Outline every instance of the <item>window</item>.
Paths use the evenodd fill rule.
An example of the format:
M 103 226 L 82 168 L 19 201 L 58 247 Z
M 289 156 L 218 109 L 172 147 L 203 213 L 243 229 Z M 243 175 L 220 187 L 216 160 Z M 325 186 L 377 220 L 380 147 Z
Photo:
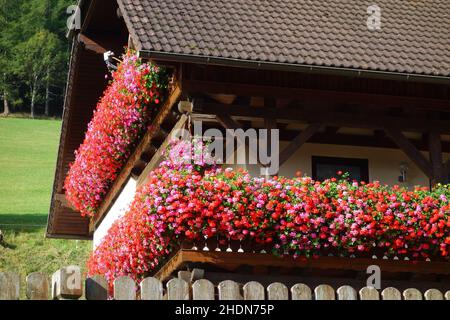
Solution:
M 314 180 L 322 181 L 333 177 L 338 178 L 337 172 L 341 171 L 341 172 L 350 174 L 350 179 L 353 180 L 368 182 L 369 181 L 368 166 L 368 159 L 339 158 L 331 157 L 322 157 L 312 156 L 312 175 Z

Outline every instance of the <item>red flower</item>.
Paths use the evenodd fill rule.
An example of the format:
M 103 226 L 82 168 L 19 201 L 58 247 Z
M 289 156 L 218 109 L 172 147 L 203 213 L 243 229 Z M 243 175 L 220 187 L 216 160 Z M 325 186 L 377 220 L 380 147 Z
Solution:
M 89 124 L 87 133 L 83 143 L 75 153 L 75 160 L 71 165 L 64 184 L 67 200 L 83 215 L 93 216 L 105 196 L 130 155 L 133 148 L 143 134 L 156 106 L 161 102 L 156 98 L 153 104 L 149 101 L 148 96 L 164 96 L 168 82 L 166 72 L 162 69 L 150 64 L 142 64 L 135 54 L 128 52 L 123 58 L 123 62 L 113 74 L 111 82 L 97 106 L 93 118 Z

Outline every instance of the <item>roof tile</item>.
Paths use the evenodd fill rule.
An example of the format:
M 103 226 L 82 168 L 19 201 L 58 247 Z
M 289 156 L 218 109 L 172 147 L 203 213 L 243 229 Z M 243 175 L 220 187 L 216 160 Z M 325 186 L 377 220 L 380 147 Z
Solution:
M 367 27 L 367 8 L 374 3 L 364 0 L 232 0 L 224 1 L 202 0 L 167 0 L 163 1 L 141 0 L 120 0 L 129 29 L 140 42 L 140 49 L 165 53 L 193 54 L 212 57 L 296 64 L 306 64 L 431 75 L 450 76 L 450 30 L 449 26 L 450 0 L 425 0 L 415 1 L 393 0 L 377 0 L 376 4 L 381 8 L 381 30 L 371 32 Z

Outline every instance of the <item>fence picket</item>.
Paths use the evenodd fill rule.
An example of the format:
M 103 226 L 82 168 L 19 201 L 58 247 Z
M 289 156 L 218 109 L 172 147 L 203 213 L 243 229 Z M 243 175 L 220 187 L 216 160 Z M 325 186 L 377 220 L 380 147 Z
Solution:
M 238 284 L 235 282 L 230 280 L 226 280 L 221 282 L 218 286 L 219 296 L 219 300 L 241 300 L 243 299 L 240 293 L 240 289 Z
M 356 291 L 353 287 L 346 285 L 345 285 L 338 288 L 337 291 L 338 300 L 358 300 L 358 296 Z
M 383 300 L 401 300 L 401 292 L 397 289 L 393 287 L 388 287 L 383 290 L 381 294 Z
M 289 291 L 288 289 L 284 284 L 276 282 L 269 285 L 267 289 L 268 293 L 268 300 L 289 300 Z
M 359 295 L 361 300 L 380 300 L 380 298 L 378 290 L 373 287 L 364 287 L 359 291 Z
M 405 300 L 422 300 L 422 295 L 420 291 L 414 288 L 411 288 L 404 290 L 403 295 Z
M 327 285 L 319 285 L 319 286 L 315 288 L 314 293 L 315 291 L 315 300 L 335 300 L 335 294 L 334 290 L 331 286 Z
M 196 268 L 194 268 L 191 273 L 191 277 L 190 282 L 192 283 L 196 281 L 197 280 L 203 279 L 205 274 L 205 270 Z
M 444 296 L 441 291 L 440 291 L 436 289 L 428 289 L 424 294 L 425 300 L 444 300 Z
M 312 300 L 312 293 L 311 288 L 304 284 L 295 284 L 291 289 L 292 300 Z
M 246 283 L 243 288 L 244 294 L 244 300 L 265 300 L 265 289 L 263 285 L 258 282 L 254 281 L 253 281 Z
M 187 282 L 183 280 L 178 278 L 174 278 L 167 283 L 167 290 L 168 300 L 188 300 L 190 299 L 189 290 L 189 286 Z
M 17 274 L 9 272 L 0 272 L 0 300 L 19 300 L 20 294 L 20 278 Z
M 64 267 L 55 272 L 52 276 L 52 284 L 51 288 L 52 292 L 52 300 L 62 300 L 67 299 L 76 300 L 80 298 L 83 294 L 81 278 L 81 269 L 77 266 L 67 266 L 69 267 Z
M 29 300 L 49 300 L 49 283 L 48 276 L 42 273 L 36 272 L 32 273 L 26 277 L 26 295 Z
M 160 280 L 157 279 L 152 277 L 148 277 L 143 280 L 140 284 L 141 292 L 141 300 L 149 300 L 158 301 L 163 300 L 163 285 Z
M 86 299 L 89 300 L 107 300 L 108 298 L 108 284 L 104 276 L 96 275 L 94 276 L 86 279 L 85 284 L 85 291 Z
M 189 282 L 181 278 L 187 278 L 187 273 L 171 280 L 166 285 L 167 291 L 164 290 L 163 284 L 160 280 L 150 277 L 143 280 L 140 284 L 140 297 L 136 296 L 138 291 L 135 281 L 130 277 L 126 276 L 117 278 L 114 282 L 114 300 L 187 300 L 191 299 L 196 300 L 249 300 L 299 300 L 403 300 L 450 300 L 450 291 L 441 291 L 437 289 L 428 289 L 424 294 L 416 288 L 408 288 L 402 292 L 394 287 L 388 287 L 379 291 L 372 287 L 364 287 L 359 292 L 349 285 L 344 285 L 335 290 L 329 285 L 323 284 L 318 286 L 313 290 L 307 285 L 300 283 L 294 285 L 289 289 L 285 284 L 277 282 L 270 284 L 266 289 L 261 283 L 254 281 L 247 282 L 244 286 L 232 280 L 225 280 L 218 284 L 218 294 L 212 282 L 203 278 L 203 269 L 197 275 L 191 275 Z M 79 299 L 83 293 L 80 268 L 76 266 L 63 267 L 51 276 L 51 283 L 45 274 L 37 272 L 29 274 L 26 278 L 26 297 L 31 300 L 48 300 L 49 296 L 55 300 Z M 14 273 L 6 272 L 0 272 L 0 300 L 20 300 L 20 276 Z M 96 275 L 91 278 L 87 278 L 85 282 L 85 294 L 87 300 L 107 300 L 109 291 L 108 281 L 102 276 Z M 196 279 L 191 288 L 191 279 Z
M 192 284 L 193 296 L 193 300 L 215 300 L 214 285 L 208 280 L 204 279 L 200 279 L 200 280 L 195 281 L 193 285 Z
M 178 274 L 178 278 L 182 279 L 188 283 L 192 282 L 191 281 L 192 273 L 189 271 L 179 271 Z
M 114 299 L 117 300 L 123 301 L 136 300 L 136 285 L 134 280 L 128 276 L 121 276 L 123 277 L 119 277 L 114 280 Z

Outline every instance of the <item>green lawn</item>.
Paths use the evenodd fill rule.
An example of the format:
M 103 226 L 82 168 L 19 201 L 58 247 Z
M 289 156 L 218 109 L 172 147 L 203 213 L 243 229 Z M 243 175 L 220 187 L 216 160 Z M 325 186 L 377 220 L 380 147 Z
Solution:
M 91 242 L 56 240 L 45 239 L 45 228 L 50 202 L 61 122 L 53 120 L 34 120 L 10 118 L 0 118 L 0 228 L 5 235 L 6 246 L 0 246 L 0 271 L 12 271 L 19 272 L 23 279 L 27 273 L 39 271 L 51 274 L 63 265 L 76 264 L 84 268 L 86 259 L 91 248 Z

